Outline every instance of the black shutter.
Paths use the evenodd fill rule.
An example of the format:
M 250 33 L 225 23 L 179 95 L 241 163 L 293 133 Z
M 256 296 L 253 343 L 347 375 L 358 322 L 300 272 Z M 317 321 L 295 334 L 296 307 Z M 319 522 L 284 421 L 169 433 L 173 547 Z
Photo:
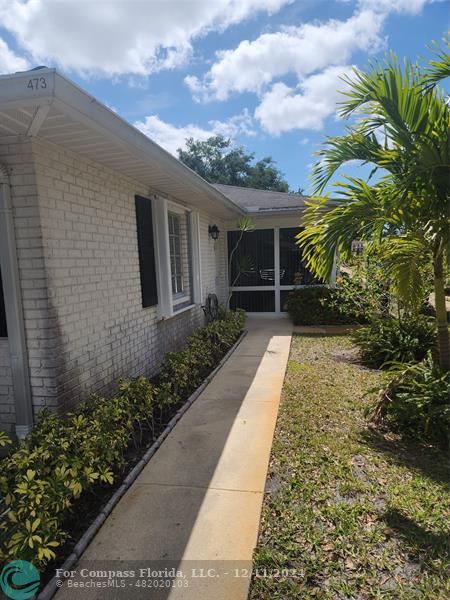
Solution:
M 157 290 L 153 227 L 152 220 L 152 205 L 151 200 L 140 196 L 135 196 L 137 231 L 141 283 L 142 299 L 142 303 L 143 307 L 147 307 L 157 305 L 158 301 Z
M 6 317 L 4 300 L 3 287 L 1 276 L 1 269 L 0 272 L 0 337 L 7 337 L 7 332 Z

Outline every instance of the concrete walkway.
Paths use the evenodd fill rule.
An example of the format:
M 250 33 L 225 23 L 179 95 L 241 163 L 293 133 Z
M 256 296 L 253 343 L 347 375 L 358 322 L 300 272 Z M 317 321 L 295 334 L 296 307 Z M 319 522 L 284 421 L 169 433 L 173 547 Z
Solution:
M 69 587 L 67 582 L 57 595 L 58 599 L 112 599 L 133 598 L 182 600 L 243 600 L 247 597 L 252 555 L 256 542 L 268 464 L 282 386 L 290 348 L 292 326 L 287 319 L 261 319 L 248 319 L 248 333 L 237 349 L 177 425 L 107 520 L 77 565 L 72 583 L 87 581 L 80 573 L 82 567 L 92 570 L 136 570 L 149 567 L 154 570 L 175 568 L 182 573 L 161 576 L 167 581 L 159 589 L 136 587 L 136 579 L 125 579 L 124 588 L 89 588 Z

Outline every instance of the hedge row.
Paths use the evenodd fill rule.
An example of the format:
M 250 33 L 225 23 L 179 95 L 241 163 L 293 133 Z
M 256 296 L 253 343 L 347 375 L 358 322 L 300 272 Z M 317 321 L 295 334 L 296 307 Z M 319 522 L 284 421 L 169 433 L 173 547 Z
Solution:
M 285 307 L 295 325 L 303 325 L 307 326 L 320 325 L 333 325 L 366 323 L 368 319 L 365 309 L 353 303 L 341 303 L 340 290 L 323 286 L 319 287 L 302 288 L 296 289 L 289 293 Z
M 126 467 L 126 453 L 133 443 L 138 447 L 144 430 L 154 432 L 159 419 L 172 407 L 187 399 L 238 338 L 244 324 L 244 312 L 222 312 L 220 319 L 196 331 L 189 339 L 183 350 L 167 354 L 156 381 L 152 382 L 144 377 L 119 381 L 119 394 L 109 400 L 95 395 L 62 418 L 50 412 L 42 412 L 31 434 L 0 463 L 1 524 L 0 563 L 18 559 L 28 560 L 42 569 L 49 560 L 55 559 L 59 548 L 69 536 L 64 527 L 80 496 L 100 485 L 111 487 Z M 0 444 L 5 444 L 7 440 L 4 435 L 0 437 Z

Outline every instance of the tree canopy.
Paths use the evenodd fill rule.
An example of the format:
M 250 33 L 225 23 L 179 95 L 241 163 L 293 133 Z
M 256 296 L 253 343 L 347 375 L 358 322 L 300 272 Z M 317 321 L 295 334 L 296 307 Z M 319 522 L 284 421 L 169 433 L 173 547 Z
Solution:
M 186 141 L 186 149 L 178 149 L 178 159 L 210 183 L 215 183 L 275 191 L 288 192 L 289 186 L 282 173 L 276 166 L 276 162 L 269 156 L 255 162 L 255 153 L 250 153 L 243 147 L 233 147 L 230 140 L 220 135 L 209 137 L 206 141 L 195 140 L 189 137 Z

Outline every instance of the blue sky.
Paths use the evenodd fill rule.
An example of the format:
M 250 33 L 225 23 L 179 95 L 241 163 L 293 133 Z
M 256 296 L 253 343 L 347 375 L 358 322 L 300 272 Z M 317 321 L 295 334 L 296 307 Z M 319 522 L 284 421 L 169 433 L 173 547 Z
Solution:
M 349 72 L 352 66 L 364 67 L 370 58 L 381 58 L 390 49 L 411 59 L 430 55 L 426 47 L 432 40 L 440 40 L 449 27 L 449 2 L 437 0 L 198 0 L 106 0 L 99 2 L 84 0 L 0 0 L 0 72 L 12 72 L 43 64 L 54 66 L 173 153 L 188 136 L 204 139 L 218 132 L 230 136 L 235 145 L 244 145 L 259 158 L 272 155 L 293 189 L 310 187 L 308 176 L 314 152 L 325 135 L 336 135 L 343 131 L 344 123 L 336 118 L 335 109 L 341 75 Z M 358 172 L 353 164 L 346 169 L 351 175 Z

